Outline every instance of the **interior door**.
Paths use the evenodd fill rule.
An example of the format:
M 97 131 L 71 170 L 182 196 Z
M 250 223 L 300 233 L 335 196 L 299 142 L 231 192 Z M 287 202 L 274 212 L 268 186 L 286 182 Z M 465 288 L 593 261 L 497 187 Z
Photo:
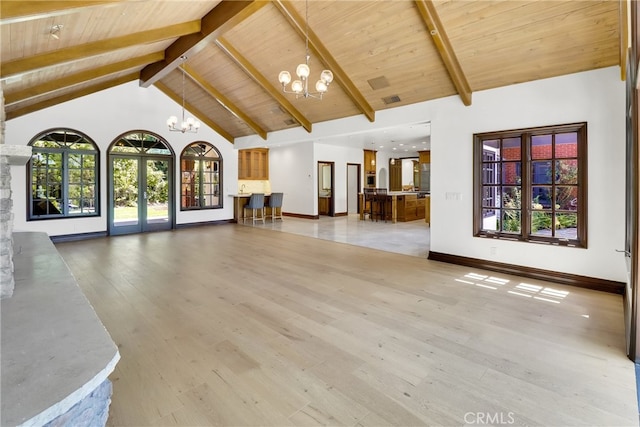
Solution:
M 325 215 L 334 216 L 334 193 L 333 170 L 334 162 L 318 162 L 318 215 Z
M 112 155 L 109 169 L 110 185 L 109 203 L 110 215 L 109 234 L 114 235 L 136 233 L 171 229 L 173 224 L 171 207 L 173 196 L 171 178 L 172 163 L 170 159 L 161 157 Z

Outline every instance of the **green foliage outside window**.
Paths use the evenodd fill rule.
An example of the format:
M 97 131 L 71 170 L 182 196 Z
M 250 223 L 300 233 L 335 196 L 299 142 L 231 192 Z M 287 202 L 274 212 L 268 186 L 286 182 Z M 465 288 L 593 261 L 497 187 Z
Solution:
M 29 177 L 30 201 L 29 219 L 38 219 L 54 217 L 97 215 L 97 206 L 98 196 L 97 191 L 98 149 L 86 136 L 71 130 L 59 129 L 39 135 L 30 142 L 33 154 L 28 166 L 30 171 Z

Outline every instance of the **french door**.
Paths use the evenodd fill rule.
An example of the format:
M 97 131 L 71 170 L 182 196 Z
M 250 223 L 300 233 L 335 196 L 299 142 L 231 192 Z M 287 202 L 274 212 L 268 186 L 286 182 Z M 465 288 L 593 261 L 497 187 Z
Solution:
M 109 190 L 108 195 L 108 206 L 109 210 L 108 231 L 110 235 L 137 233 L 151 231 L 167 230 L 173 228 L 175 212 L 174 203 L 173 162 L 174 156 L 169 144 L 159 136 L 149 132 L 135 131 L 116 138 L 109 148 L 108 175 Z
M 110 220 L 109 234 L 114 235 L 136 233 L 171 229 L 173 225 L 173 215 L 172 211 L 173 199 L 171 172 L 173 168 L 171 159 L 159 157 L 143 156 L 113 155 L 110 158 L 110 193 L 109 198 Z

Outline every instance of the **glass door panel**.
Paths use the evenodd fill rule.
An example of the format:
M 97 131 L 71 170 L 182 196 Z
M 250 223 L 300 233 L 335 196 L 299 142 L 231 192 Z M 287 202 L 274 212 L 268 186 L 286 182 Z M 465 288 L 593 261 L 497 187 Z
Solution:
M 111 234 L 121 234 L 121 232 L 131 232 L 131 228 L 134 227 L 133 232 L 139 229 L 140 222 L 139 211 L 139 158 L 134 158 L 114 157 L 112 160 L 112 186 L 111 203 L 113 208 L 112 223 L 114 229 L 121 228 L 120 232 L 116 232 Z
M 161 159 L 146 159 L 145 178 L 146 186 L 143 196 L 145 200 L 145 226 L 145 230 L 154 230 L 167 228 L 168 223 L 170 227 L 170 217 L 169 200 L 170 196 L 169 185 L 169 175 L 170 161 Z

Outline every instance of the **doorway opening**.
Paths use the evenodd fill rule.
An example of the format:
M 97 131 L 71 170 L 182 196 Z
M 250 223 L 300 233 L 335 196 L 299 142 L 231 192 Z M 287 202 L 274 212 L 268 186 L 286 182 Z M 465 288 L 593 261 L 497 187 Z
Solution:
M 318 215 L 324 215 L 333 216 L 335 215 L 334 200 L 334 162 L 318 162 Z
M 361 191 L 361 179 L 360 181 L 361 173 L 361 165 L 359 164 L 347 163 L 347 214 L 357 214 L 360 209 L 358 196 Z

